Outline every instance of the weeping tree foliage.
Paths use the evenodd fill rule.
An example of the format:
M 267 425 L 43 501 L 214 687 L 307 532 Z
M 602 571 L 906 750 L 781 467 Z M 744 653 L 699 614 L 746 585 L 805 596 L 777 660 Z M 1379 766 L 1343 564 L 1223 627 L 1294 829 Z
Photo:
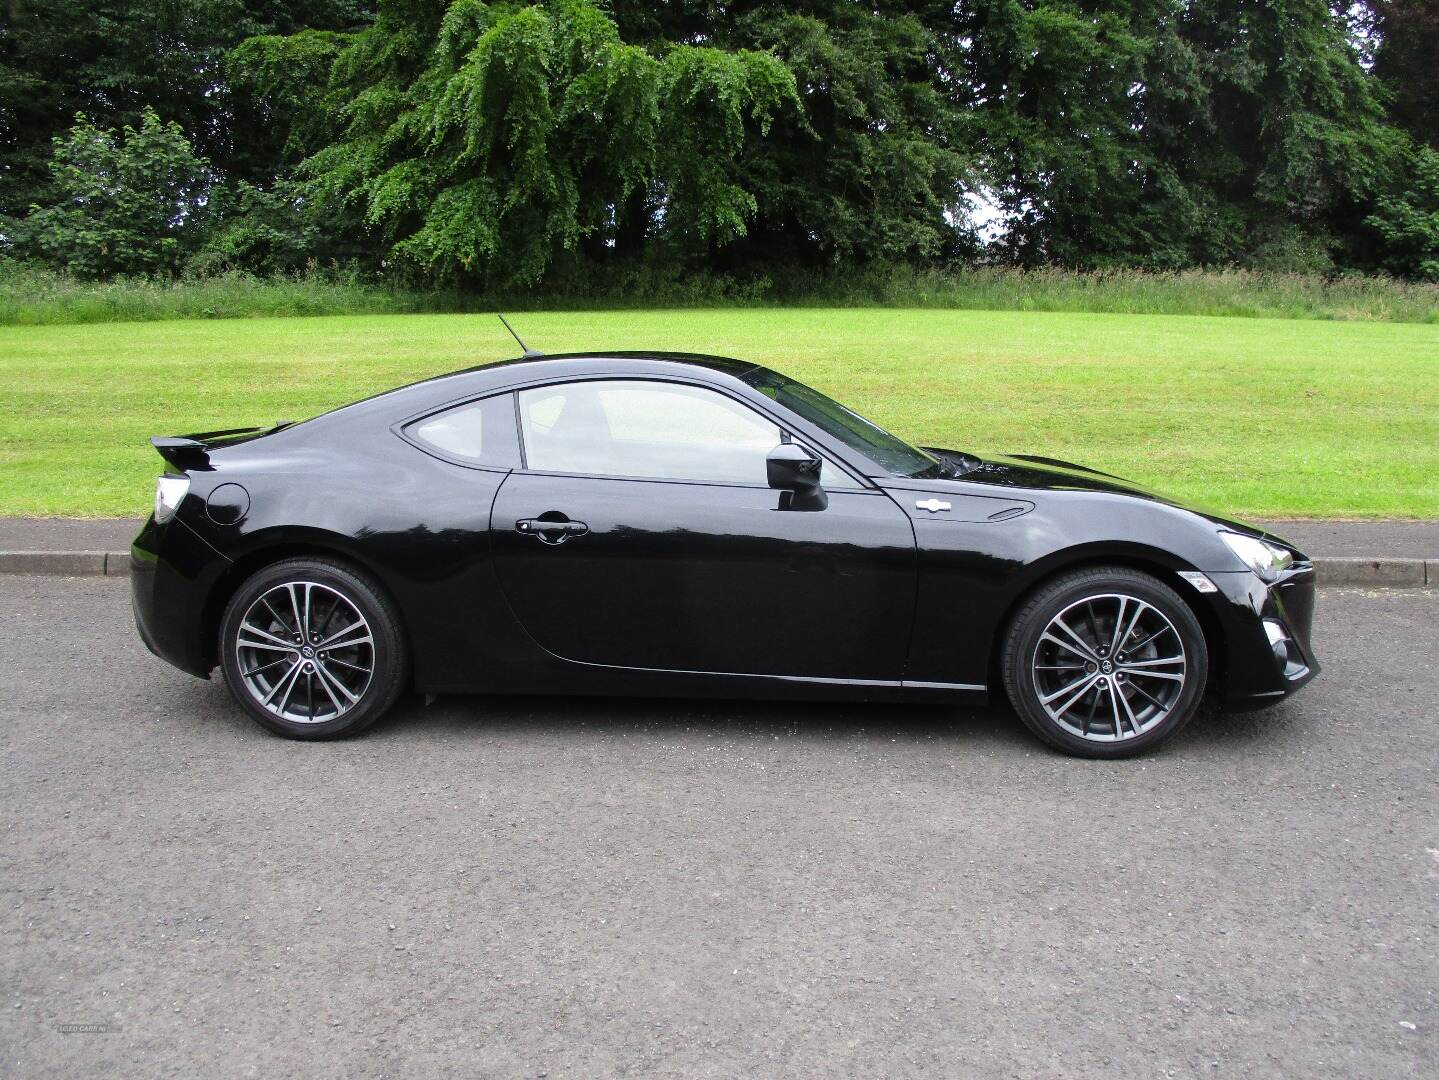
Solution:
M 765 134 L 776 115 L 798 106 L 793 74 L 776 58 L 764 52 L 684 45 L 652 50 L 624 42 L 613 20 L 591 0 L 570 0 L 530 6 L 460 0 L 442 6 L 415 0 L 384 0 L 373 25 L 353 38 L 336 59 L 328 91 L 344 126 L 338 138 L 308 158 L 300 168 L 320 205 L 380 236 L 390 255 L 437 277 L 523 285 L 535 282 L 564 254 L 617 242 L 619 212 L 636 196 L 653 209 L 653 239 L 679 255 L 702 254 L 742 236 L 757 207 L 739 164 L 747 144 Z
M 625 37 L 660 49 L 665 41 L 702 37 L 725 49 L 759 49 L 773 53 L 793 72 L 803 109 L 779 112 L 768 136 L 745 146 L 744 167 L 758 207 L 745 237 L 723 252 L 725 265 L 829 266 L 869 262 L 932 264 L 965 255 L 974 243 L 965 219 L 964 197 L 976 184 L 970 117 L 945 55 L 953 7 L 877 0 L 863 5 L 846 0 L 821 0 L 795 6 L 732 0 L 721 8 L 700 4 L 614 0 L 611 9 Z

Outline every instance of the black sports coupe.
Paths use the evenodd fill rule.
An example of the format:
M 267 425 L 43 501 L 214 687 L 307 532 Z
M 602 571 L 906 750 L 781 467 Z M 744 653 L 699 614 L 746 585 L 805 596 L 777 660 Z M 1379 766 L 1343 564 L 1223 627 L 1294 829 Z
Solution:
M 809 387 L 754 363 L 690 354 L 607 352 L 519 358 L 422 381 L 299 423 L 151 440 L 169 467 L 158 480 L 153 514 L 132 546 L 133 605 L 141 637 L 155 654 L 202 678 L 218 665 L 239 704 L 271 732 L 307 740 L 354 734 L 378 719 L 404 691 L 855 699 L 980 704 L 1002 691 L 1034 735 L 1070 754 L 1115 758 L 1148 749 L 1188 722 L 1208 691 L 1227 707 L 1259 707 L 1288 695 L 1319 671 L 1309 643 L 1315 570 L 1292 545 L 1253 527 L 1184 506 L 1099 471 L 1037 456 L 987 457 L 911 445 Z

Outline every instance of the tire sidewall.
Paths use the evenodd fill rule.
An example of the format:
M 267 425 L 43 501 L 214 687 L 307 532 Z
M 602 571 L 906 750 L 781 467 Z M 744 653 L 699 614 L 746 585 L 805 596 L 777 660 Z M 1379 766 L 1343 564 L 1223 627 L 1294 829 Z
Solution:
M 1090 757 L 1117 758 L 1140 753 L 1171 736 L 1190 720 L 1201 704 L 1208 676 L 1208 651 L 1202 627 L 1188 604 L 1165 584 L 1145 573 L 1117 569 L 1084 571 L 1055 580 L 1024 609 L 1009 638 L 1005 659 L 1005 684 L 1012 704 L 1028 728 L 1047 742 L 1067 752 Z M 1039 641 L 1054 616 L 1083 598 L 1119 592 L 1142 600 L 1159 610 L 1180 633 L 1185 651 L 1187 677 L 1179 699 L 1163 721 L 1138 736 L 1118 742 L 1091 741 L 1074 734 L 1052 719 L 1039 702 L 1031 671 Z
M 221 622 L 219 647 L 221 666 L 227 686 L 240 705 L 257 722 L 271 732 L 295 739 L 329 739 L 359 733 L 380 717 L 394 701 L 405 669 L 403 647 L 398 626 L 388 603 L 372 582 L 341 564 L 315 559 L 294 559 L 261 569 L 244 582 L 231 598 Z M 359 703 L 340 716 L 320 724 L 298 724 L 271 713 L 253 699 L 241 676 L 235 646 L 240 623 L 256 599 L 277 585 L 303 579 L 334 589 L 355 605 L 370 626 L 374 644 L 375 666 L 369 683 Z

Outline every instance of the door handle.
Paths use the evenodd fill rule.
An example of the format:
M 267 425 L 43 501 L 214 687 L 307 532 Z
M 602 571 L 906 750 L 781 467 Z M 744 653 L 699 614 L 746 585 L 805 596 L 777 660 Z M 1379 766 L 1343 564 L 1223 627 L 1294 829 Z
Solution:
M 526 535 L 533 535 L 543 543 L 551 546 L 561 544 L 573 536 L 581 536 L 589 532 L 589 526 L 583 522 L 570 520 L 555 512 L 551 512 L 555 516 L 521 519 L 516 521 L 515 526 L 516 531 Z

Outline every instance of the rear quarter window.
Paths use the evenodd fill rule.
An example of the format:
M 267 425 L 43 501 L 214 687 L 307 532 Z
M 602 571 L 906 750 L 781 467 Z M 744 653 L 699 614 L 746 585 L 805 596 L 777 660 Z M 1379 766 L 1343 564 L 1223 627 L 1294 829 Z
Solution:
M 520 464 L 512 394 L 508 393 L 457 406 L 412 422 L 403 429 L 407 437 L 422 447 L 442 457 L 463 463 L 496 468 L 515 468 Z

